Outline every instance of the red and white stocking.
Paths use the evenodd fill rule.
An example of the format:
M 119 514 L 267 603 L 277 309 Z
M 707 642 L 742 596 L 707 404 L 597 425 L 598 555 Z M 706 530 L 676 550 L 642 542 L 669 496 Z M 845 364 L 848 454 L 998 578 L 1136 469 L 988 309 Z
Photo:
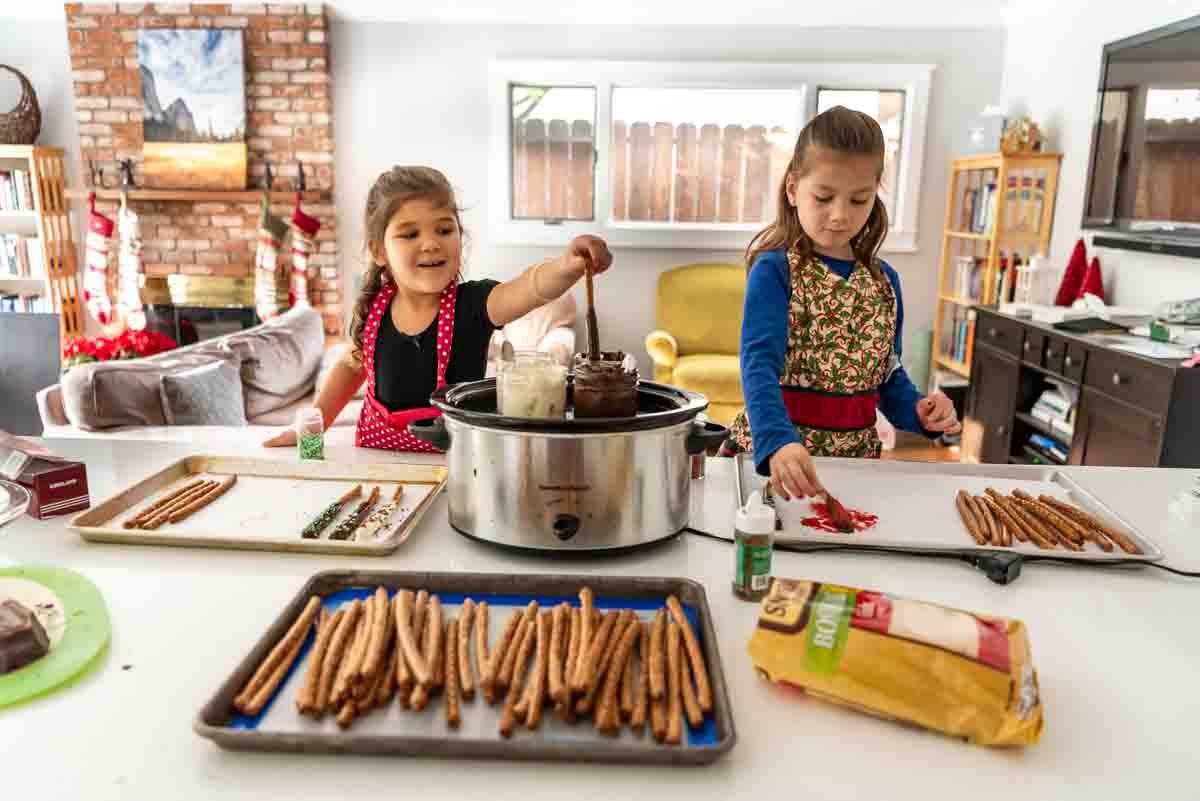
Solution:
M 118 315 L 124 320 L 127 328 L 136 331 L 145 329 L 147 321 L 139 293 L 139 279 L 142 269 L 142 242 L 140 236 L 140 222 L 137 214 L 124 205 L 118 214 L 119 248 L 119 276 L 117 306 Z
M 280 272 L 279 255 L 280 246 L 287 231 L 287 223 L 270 213 L 269 203 L 264 199 L 257 238 L 255 285 L 256 307 L 259 318 L 264 321 L 280 314 L 287 310 L 287 275 Z
M 84 300 L 89 313 L 104 327 L 112 321 L 112 308 L 108 293 L 107 281 L 109 242 L 115 226 L 113 220 L 95 210 L 95 197 L 93 193 L 89 198 L 90 207 L 86 241 L 86 255 L 84 279 Z
M 315 248 L 315 237 L 321 225 L 320 221 L 304 212 L 300 206 L 300 199 L 298 194 L 296 207 L 291 219 L 292 229 L 292 262 L 291 285 L 289 300 L 290 305 L 307 304 L 311 303 L 308 292 L 308 270 L 309 258 Z

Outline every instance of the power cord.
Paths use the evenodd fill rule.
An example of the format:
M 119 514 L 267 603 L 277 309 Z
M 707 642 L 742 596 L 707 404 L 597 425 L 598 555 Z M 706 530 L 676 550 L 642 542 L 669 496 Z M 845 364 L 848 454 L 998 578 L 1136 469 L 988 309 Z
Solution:
M 1104 567 L 1136 566 L 1157 568 L 1183 577 L 1200 578 L 1200 572 L 1177 569 L 1161 563 L 1126 559 L 1102 562 L 1083 562 L 1057 557 L 998 552 L 991 552 L 956 554 L 930 552 L 905 548 L 866 546 L 848 544 L 826 545 L 800 545 L 776 542 L 775 548 L 786 552 L 805 553 L 844 551 L 860 553 L 879 553 L 919 557 L 923 558 L 964 561 L 983 572 L 992 581 L 999 584 L 1008 584 L 1018 579 L 1024 562 L 1050 562 L 1075 566 Z M 686 526 L 684 532 L 724 542 L 731 541 L 712 533 Z

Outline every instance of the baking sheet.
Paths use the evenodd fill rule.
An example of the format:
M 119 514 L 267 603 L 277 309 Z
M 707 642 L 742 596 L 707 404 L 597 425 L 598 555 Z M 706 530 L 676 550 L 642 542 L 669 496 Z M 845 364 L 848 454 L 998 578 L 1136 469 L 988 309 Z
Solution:
M 1048 465 L 1033 471 L 1002 465 L 980 465 L 975 470 L 956 473 L 922 471 L 921 465 L 894 461 L 874 461 L 866 463 L 834 462 L 820 464 L 820 479 L 845 506 L 879 516 L 876 526 L 854 534 L 830 533 L 803 526 L 801 520 L 814 514 L 810 500 L 785 501 L 777 497 L 775 505 L 784 529 L 776 533 L 778 542 L 801 546 L 851 545 L 861 547 L 900 548 L 956 554 L 983 551 L 999 551 L 1093 562 L 1162 560 L 1163 554 L 1157 545 L 1117 515 L 1064 472 Z M 1082 508 L 1129 537 L 1144 551 L 1140 554 L 1128 554 L 1118 548 L 1109 554 L 1088 543 L 1084 551 L 1043 550 L 1030 543 L 1015 541 L 1011 547 L 981 546 L 972 541 L 955 508 L 955 496 L 960 488 L 979 496 L 988 486 L 1006 495 L 1019 488 L 1033 495 L 1051 495 Z M 767 481 L 756 473 L 748 454 L 740 454 L 734 473 L 738 498 L 743 502 Z
M 392 553 L 406 539 L 445 483 L 446 468 L 432 465 L 398 464 L 353 465 L 319 461 L 284 462 L 275 460 L 196 456 L 177 462 L 74 518 L 70 526 L 86 540 L 95 542 L 372 555 Z M 155 530 L 125 529 L 122 524 L 174 489 L 200 477 L 217 478 L 235 473 L 239 479 L 227 493 L 181 522 L 166 524 Z M 376 486 L 381 490 L 377 507 L 389 502 L 398 484 L 405 486 L 398 509 L 387 526 L 368 541 L 328 540 L 328 535 Z M 362 484 L 362 496 L 348 502 L 319 539 L 302 539 L 300 531 L 328 505 L 357 484 Z
M 736 737 L 725 680 L 703 587 L 686 579 L 632 577 L 370 572 L 337 571 L 319 574 L 310 581 L 196 718 L 195 731 L 231 749 L 299 751 L 337 751 L 378 754 L 671 764 L 701 764 L 713 761 L 733 747 Z M 589 716 L 570 726 L 547 710 L 537 731 L 517 727 L 511 739 L 502 737 L 497 730 L 503 703 L 488 705 L 477 690 L 475 700 L 460 702 L 462 723 L 457 730 L 446 725 L 443 699 L 437 695 L 422 713 L 402 709 L 394 699 L 386 710 L 375 709 L 343 732 L 330 714 L 319 722 L 298 714 L 294 705 L 306 669 L 305 660 L 316 636 L 312 632 L 280 688 L 259 716 L 249 718 L 232 710 L 233 698 L 314 593 L 322 595 L 324 606 L 332 611 L 354 598 L 365 598 L 380 584 L 392 594 L 398 588 L 425 589 L 441 597 L 445 621 L 455 617 L 465 596 L 489 602 L 490 643 L 496 643 L 510 614 L 536 599 L 544 610 L 564 601 L 579 606 L 577 591 L 585 585 L 594 589 L 596 609 L 634 609 L 642 620 L 650 621 L 671 592 L 679 598 L 703 648 L 714 695 L 714 711 L 698 730 L 683 724 L 683 743 L 674 747 L 657 743 L 646 726 L 641 736 L 624 727 L 617 738 L 598 734 Z

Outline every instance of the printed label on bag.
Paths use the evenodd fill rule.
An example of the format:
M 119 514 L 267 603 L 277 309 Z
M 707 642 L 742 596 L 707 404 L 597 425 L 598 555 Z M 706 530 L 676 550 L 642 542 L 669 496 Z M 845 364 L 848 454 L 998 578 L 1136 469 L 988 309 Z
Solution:
M 811 672 L 828 675 L 836 671 L 844 650 L 851 619 L 854 612 L 857 591 L 851 588 L 834 585 L 822 585 L 809 604 L 809 617 L 806 648 L 806 667 Z

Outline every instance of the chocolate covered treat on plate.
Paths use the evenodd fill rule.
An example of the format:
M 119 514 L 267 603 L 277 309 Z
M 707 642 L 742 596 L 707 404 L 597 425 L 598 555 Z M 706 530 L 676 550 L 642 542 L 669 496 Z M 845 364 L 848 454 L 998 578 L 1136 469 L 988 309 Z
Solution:
M 587 354 L 576 355 L 574 367 L 574 392 L 573 405 L 575 418 L 634 417 L 638 411 L 638 373 L 636 368 L 623 352 L 602 352 L 599 359 L 590 359 Z
M 49 649 L 49 639 L 45 630 L 32 611 L 14 600 L 6 600 L 0 603 L 0 675 L 19 669 L 45 655 Z

